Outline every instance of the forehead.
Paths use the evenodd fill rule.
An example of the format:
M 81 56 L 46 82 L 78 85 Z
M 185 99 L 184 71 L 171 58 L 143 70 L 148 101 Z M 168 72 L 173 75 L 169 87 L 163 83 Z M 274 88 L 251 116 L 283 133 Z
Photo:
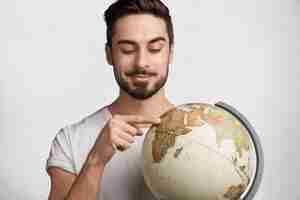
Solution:
M 166 25 L 163 19 L 157 17 L 150 14 L 132 14 L 127 16 L 119 18 L 114 25 L 114 29 L 113 33 L 112 38 L 113 43 L 117 42 L 120 40 L 130 40 L 134 41 L 138 43 L 145 43 L 153 39 L 154 38 L 160 37 L 164 37 L 168 42 L 169 40 Z

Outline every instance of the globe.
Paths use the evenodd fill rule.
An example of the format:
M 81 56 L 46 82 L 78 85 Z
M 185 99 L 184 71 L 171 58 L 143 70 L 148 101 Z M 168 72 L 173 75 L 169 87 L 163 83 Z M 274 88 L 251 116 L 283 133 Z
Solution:
M 260 182 L 262 171 L 262 151 L 259 139 L 253 128 L 243 115 L 227 104 L 220 102 L 215 105 L 203 103 L 190 103 L 181 105 L 171 109 L 162 115 L 160 124 L 151 126 L 147 132 L 145 138 L 142 151 L 143 157 L 143 172 L 145 183 L 157 199 L 164 200 L 228 200 L 251 199 L 254 195 Z

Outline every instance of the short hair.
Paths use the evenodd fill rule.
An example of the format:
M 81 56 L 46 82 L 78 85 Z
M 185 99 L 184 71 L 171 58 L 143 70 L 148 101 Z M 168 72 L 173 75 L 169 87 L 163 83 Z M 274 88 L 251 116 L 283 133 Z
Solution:
M 159 0 L 118 0 L 110 5 L 104 13 L 104 19 L 107 27 L 106 32 L 106 38 L 107 40 L 106 45 L 110 47 L 112 46 L 112 41 L 113 27 L 116 21 L 122 17 L 127 16 L 131 14 L 150 14 L 154 16 L 158 17 L 164 20 L 169 38 L 169 42 L 170 46 L 174 44 L 174 37 L 172 20 L 167 6 Z

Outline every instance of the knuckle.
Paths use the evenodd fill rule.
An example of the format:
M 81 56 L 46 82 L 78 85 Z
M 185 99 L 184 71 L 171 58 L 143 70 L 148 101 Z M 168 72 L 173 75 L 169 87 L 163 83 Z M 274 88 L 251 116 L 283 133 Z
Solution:
M 131 137 L 133 137 L 137 135 L 137 132 L 135 131 L 131 131 L 130 133 Z
M 130 147 L 130 143 L 124 143 L 124 146 L 126 149 Z
M 132 143 L 134 140 L 133 136 L 129 135 L 128 136 L 127 141 L 130 143 Z
M 112 125 L 116 123 L 117 119 L 113 118 L 110 120 L 110 124 Z
M 112 119 L 120 119 L 121 117 L 121 115 L 117 114 L 115 115 L 114 115 Z
M 111 119 L 109 125 L 110 128 L 114 128 L 118 123 L 118 120 L 116 119 Z
M 109 132 L 110 135 L 113 136 L 117 136 L 118 134 L 118 129 L 116 127 L 112 127 Z
M 116 135 L 118 130 L 116 127 L 111 127 L 110 135 Z
M 134 131 L 130 131 L 129 133 L 131 137 L 136 136 L 136 132 Z
M 139 129 L 135 128 L 133 132 L 135 134 L 133 135 L 138 135 L 139 133 Z
M 143 121 L 143 117 L 141 116 L 136 116 L 136 121 L 140 122 Z

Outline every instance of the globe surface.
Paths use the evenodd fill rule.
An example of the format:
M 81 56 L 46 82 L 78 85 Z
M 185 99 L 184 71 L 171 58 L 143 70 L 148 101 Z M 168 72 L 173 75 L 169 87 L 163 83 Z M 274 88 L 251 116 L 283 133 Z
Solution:
M 239 120 L 229 112 L 223 109 L 213 105 L 201 103 L 193 103 L 181 105 L 168 111 L 161 116 L 161 123 L 158 125 L 153 125 L 148 131 L 145 138 L 142 151 L 143 155 L 143 173 L 146 184 L 157 199 L 180 200 L 238 200 L 249 189 L 255 169 L 256 161 L 254 145 L 247 130 Z

